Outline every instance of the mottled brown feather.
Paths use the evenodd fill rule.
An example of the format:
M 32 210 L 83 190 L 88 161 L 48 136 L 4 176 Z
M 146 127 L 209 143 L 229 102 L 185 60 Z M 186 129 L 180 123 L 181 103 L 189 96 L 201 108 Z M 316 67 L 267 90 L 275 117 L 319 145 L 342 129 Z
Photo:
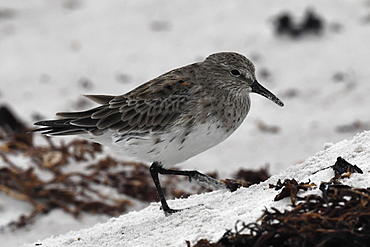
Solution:
M 164 130 L 166 126 L 169 126 L 185 112 L 188 102 L 187 96 L 192 89 L 197 85 L 193 71 L 200 64 L 193 64 L 186 67 L 184 73 L 178 70 L 171 71 L 138 87 L 130 92 L 120 96 L 100 95 L 86 95 L 84 96 L 102 105 L 86 111 L 76 112 L 66 112 L 58 113 L 57 115 L 64 118 L 71 118 L 67 123 L 77 128 L 66 131 L 60 131 L 60 134 L 64 134 L 77 132 L 84 128 L 95 128 L 100 130 L 107 129 L 121 133 L 125 133 L 134 130 L 137 132 L 145 132 L 150 131 L 155 132 Z
M 96 125 L 98 121 L 97 119 L 92 119 L 89 117 L 85 117 L 87 118 L 78 118 L 70 121 L 70 124 L 73 125 L 80 127 L 96 127 Z
M 109 104 L 110 101 L 114 98 L 115 98 L 115 96 L 107 95 L 82 95 L 85 97 L 99 104 L 106 105 L 104 104 Z
M 105 117 L 100 119 L 97 123 L 96 125 L 99 129 L 103 129 L 108 128 L 108 127 L 113 125 L 121 121 L 121 114 L 117 112 L 109 115 Z
M 60 112 L 56 113 L 57 116 L 65 118 L 79 118 L 88 117 L 92 115 L 93 113 L 105 108 L 105 106 L 100 106 L 98 107 L 84 111 L 76 112 Z

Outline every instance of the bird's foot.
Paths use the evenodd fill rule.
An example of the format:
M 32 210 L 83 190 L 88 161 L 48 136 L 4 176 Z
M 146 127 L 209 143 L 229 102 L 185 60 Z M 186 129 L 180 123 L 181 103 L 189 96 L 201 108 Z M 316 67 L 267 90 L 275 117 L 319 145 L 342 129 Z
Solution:
M 169 216 L 173 214 L 174 213 L 180 212 L 184 210 L 182 209 L 173 209 L 169 208 L 169 207 L 165 209 L 161 206 L 160 209 L 164 211 L 165 216 Z
M 208 189 L 214 190 L 225 189 L 227 188 L 225 184 L 225 183 L 222 182 L 216 179 L 209 176 L 196 171 L 192 172 L 194 173 L 189 174 L 189 179 L 191 183 L 191 179 L 193 179 L 201 183 L 202 186 Z
M 198 204 L 200 205 L 188 207 L 183 209 L 172 209 L 168 207 L 165 208 L 165 210 L 163 206 L 160 207 L 160 209 L 164 211 L 165 216 L 169 216 L 175 213 L 190 209 L 194 208 L 198 206 L 202 206 L 205 204 Z

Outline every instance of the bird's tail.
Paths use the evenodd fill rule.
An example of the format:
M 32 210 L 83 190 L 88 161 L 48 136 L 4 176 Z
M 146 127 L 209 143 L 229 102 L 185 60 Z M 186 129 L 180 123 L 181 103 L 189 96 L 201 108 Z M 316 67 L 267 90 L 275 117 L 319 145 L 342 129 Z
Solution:
M 109 101 L 114 98 L 114 96 L 102 95 L 86 95 L 86 97 L 102 105 L 86 111 L 74 112 L 65 112 L 57 113 L 57 116 L 61 117 L 61 119 L 55 120 L 45 120 L 34 123 L 34 125 L 45 126 L 34 130 L 31 132 L 41 132 L 42 134 L 55 136 L 72 135 L 84 134 L 91 133 L 97 135 L 101 132 L 97 127 L 97 122 L 100 120 L 92 118 L 92 114 L 93 114 L 105 108 Z
M 75 119 L 60 119 L 58 120 L 47 120 L 41 121 L 34 123 L 34 125 L 43 126 L 45 126 L 44 127 L 33 130 L 32 132 L 41 132 L 42 134 L 55 136 L 70 135 L 86 134 L 94 130 L 94 128 L 90 127 L 85 127 L 77 126 L 70 123 Z

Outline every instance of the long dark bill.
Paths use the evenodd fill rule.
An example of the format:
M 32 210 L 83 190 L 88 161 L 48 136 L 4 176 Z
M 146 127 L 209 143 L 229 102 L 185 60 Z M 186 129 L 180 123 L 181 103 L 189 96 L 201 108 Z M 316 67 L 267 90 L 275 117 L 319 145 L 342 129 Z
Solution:
M 255 80 L 251 86 L 253 92 L 261 95 L 272 101 L 278 105 L 282 107 L 283 105 L 284 107 L 284 103 L 277 97 L 267 89 L 260 84 L 256 81 Z

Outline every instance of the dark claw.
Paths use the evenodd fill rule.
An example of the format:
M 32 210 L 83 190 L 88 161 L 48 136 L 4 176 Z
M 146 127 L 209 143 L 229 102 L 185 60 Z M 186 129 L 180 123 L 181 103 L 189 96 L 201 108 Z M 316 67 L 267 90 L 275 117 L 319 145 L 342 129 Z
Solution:
M 160 209 L 164 211 L 165 215 L 165 216 L 169 216 L 173 214 L 173 213 L 177 213 L 178 212 L 183 211 L 183 209 L 173 209 L 169 208 L 163 209 L 162 205 L 160 208 Z
M 199 206 L 204 206 L 204 204 L 198 204 L 200 205 L 188 207 L 183 209 L 172 209 L 168 207 L 167 206 L 166 210 L 164 210 L 162 205 L 160 208 L 160 209 L 164 211 L 165 215 L 165 216 L 169 216 L 173 214 L 174 213 L 180 212 L 185 210 L 193 208 Z

